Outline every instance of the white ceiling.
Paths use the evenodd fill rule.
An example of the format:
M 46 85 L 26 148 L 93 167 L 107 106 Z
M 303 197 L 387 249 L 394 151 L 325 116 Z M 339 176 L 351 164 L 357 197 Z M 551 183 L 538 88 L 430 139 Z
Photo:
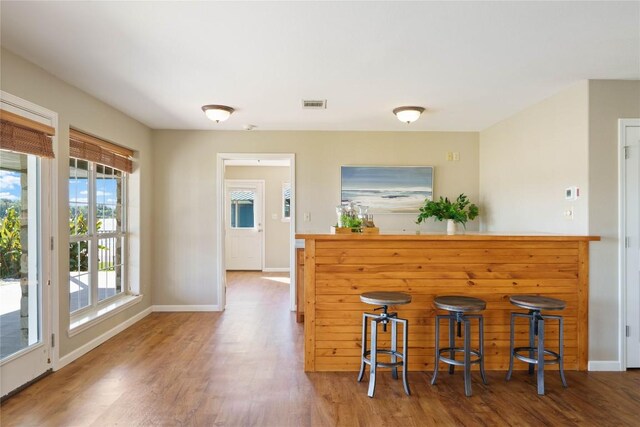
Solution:
M 583 79 L 640 79 L 640 2 L 192 2 L 1 2 L 1 45 L 155 129 L 204 129 L 241 130 L 245 124 L 257 125 L 256 130 L 481 130 Z M 237 109 L 228 121 L 216 124 L 206 119 L 200 108 L 204 104 L 227 104 Z M 401 105 L 420 105 L 428 109 L 418 121 L 409 125 L 397 121 L 390 110 Z M 327 99 L 327 110 L 301 110 L 301 99 Z

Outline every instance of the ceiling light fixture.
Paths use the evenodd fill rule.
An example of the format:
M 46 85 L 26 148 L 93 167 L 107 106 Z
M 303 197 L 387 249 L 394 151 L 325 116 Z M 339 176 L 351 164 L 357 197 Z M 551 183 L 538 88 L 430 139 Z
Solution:
M 416 106 L 405 106 L 399 107 L 394 109 L 393 112 L 401 122 L 410 123 L 416 121 L 425 110 L 425 108 Z
M 201 108 L 209 119 L 218 123 L 227 120 L 232 113 L 234 112 L 234 108 L 228 106 L 222 105 L 206 105 Z

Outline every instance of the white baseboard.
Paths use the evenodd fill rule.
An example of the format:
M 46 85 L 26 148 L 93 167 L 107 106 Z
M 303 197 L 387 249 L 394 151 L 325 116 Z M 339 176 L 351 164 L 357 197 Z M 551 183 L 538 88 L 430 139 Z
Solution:
M 54 369 L 57 371 L 95 348 L 106 341 L 134 324 L 143 318 L 152 313 L 152 307 L 149 307 L 139 313 L 116 326 L 110 330 L 59 359 L 57 365 Z
M 222 311 L 218 305 L 153 305 L 152 308 L 153 312 L 201 312 Z
M 619 361 L 613 360 L 615 361 L 588 361 L 588 371 L 622 371 L 622 367 Z
M 264 268 L 263 267 L 262 272 L 290 272 L 290 268 Z

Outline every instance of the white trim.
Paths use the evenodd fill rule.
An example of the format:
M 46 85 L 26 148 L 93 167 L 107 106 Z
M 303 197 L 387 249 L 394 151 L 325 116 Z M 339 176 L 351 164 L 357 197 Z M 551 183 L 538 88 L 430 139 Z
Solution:
M 152 308 L 153 312 L 211 312 L 222 311 L 219 305 L 153 305 Z
M 292 270 L 289 268 L 264 268 L 263 267 L 262 272 L 289 272 Z
M 295 312 L 296 302 L 296 294 L 295 279 L 296 269 L 294 268 L 296 260 L 295 248 L 296 214 L 295 153 L 217 153 L 216 162 L 216 200 L 217 204 L 216 211 L 217 216 L 215 228 L 217 232 L 216 239 L 216 262 L 217 270 L 216 274 L 217 292 L 217 301 L 220 311 L 223 311 L 226 303 L 226 271 L 224 255 L 225 226 L 224 221 L 224 194 L 225 160 L 251 160 L 255 159 L 266 160 L 272 160 L 287 159 L 289 163 L 291 190 L 290 250 L 290 310 Z
M 626 358 L 627 346 L 626 329 L 627 319 L 626 298 L 627 294 L 626 265 L 626 249 L 625 245 L 626 229 L 626 196 L 626 185 L 625 187 L 626 173 L 625 151 L 626 139 L 626 127 L 633 126 L 640 126 L 640 119 L 618 119 L 618 168 L 619 172 L 618 179 L 618 213 L 618 275 L 619 279 L 618 284 L 618 307 L 619 317 L 618 346 L 619 370 L 623 371 L 627 369 L 627 363 Z
M 224 310 L 226 303 L 226 285 L 225 246 L 225 225 L 224 221 L 225 197 L 225 166 L 224 162 L 225 158 L 222 154 L 218 153 L 216 163 L 216 199 L 217 203 L 216 210 L 216 227 L 217 231 L 216 244 L 216 263 L 217 269 L 216 273 L 217 293 L 217 304 Z
M 153 312 L 152 307 L 149 307 L 123 322 L 91 341 L 59 359 L 59 363 L 53 370 L 58 370 L 79 358 L 116 335 L 139 321 Z
M 622 364 L 618 361 L 588 361 L 588 371 L 604 371 L 602 372 L 611 371 L 622 371 Z
M 70 318 L 70 325 L 67 333 L 70 338 L 82 332 L 136 304 L 140 303 L 143 299 L 143 295 L 122 295 L 122 296 L 111 301 L 106 304 L 91 309 L 85 312 L 81 316 L 73 315 Z
M 296 177 L 295 154 L 289 154 L 290 168 L 291 197 L 290 202 L 290 271 L 290 311 L 296 311 L 297 304 L 296 303 L 296 279 L 297 265 L 295 237 L 296 231 Z
M 618 338 L 618 358 L 620 362 L 620 370 L 626 369 L 626 282 L 625 278 L 626 276 L 625 241 L 626 229 L 625 225 L 626 221 L 625 186 L 625 172 L 626 174 L 624 154 L 625 133 L 626 123 L 621 118 L 618 122 L 618 169 L 619 173 L 618 180 L 618 279 L 618 307 L 619 317 L 618 321 L 619 325 Z

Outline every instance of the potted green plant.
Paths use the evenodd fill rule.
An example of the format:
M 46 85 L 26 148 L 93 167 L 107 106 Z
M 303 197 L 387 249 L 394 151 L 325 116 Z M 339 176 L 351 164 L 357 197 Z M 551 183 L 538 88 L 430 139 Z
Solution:
M 433 217 L 438 221 L 447 220 L 447 234 L 455 234 L 456 223 L 461 223 L 466 230 L 466 221 L 475 219 L 479 215 L 479 210 L 477 206 L 469 201 L 467 195 L 460 194 L 455 201 L 451 201 L 447 198 L 440 197 L 438 201 L 426 200 L 424 204 L 419 210 L 420 212 L 416 221 L 418 225 L 427 219 Z

